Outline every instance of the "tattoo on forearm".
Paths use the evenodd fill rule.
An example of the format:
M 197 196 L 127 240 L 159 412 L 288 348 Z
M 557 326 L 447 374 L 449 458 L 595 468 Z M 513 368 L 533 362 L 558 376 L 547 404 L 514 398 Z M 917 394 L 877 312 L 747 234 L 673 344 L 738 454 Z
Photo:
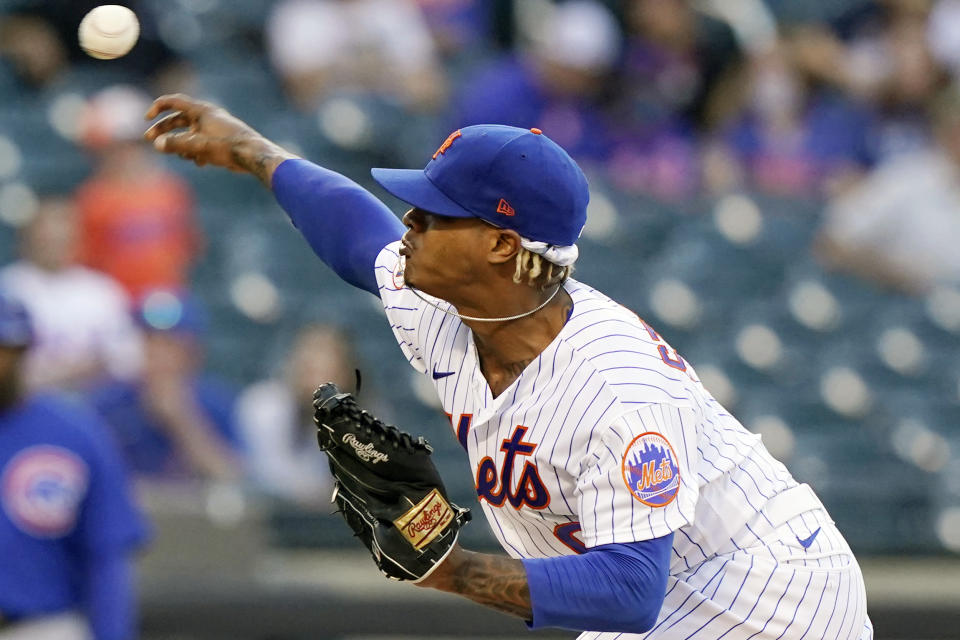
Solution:
M 459 563 L 450 576 L 450 582 L 446 589 L 459 594 L 485 606 L 528 620 L 532 619 L 532 610 L 526 572 L 521 561 L 506 557 L 486 554 L 468 553 L 464 562 Z
M 235 145 L 232 149 L 232 158 L 235 164 L 258 178 L 263 184 L 269 188 L 271 179 L 270 167 L 279 157 L 277 153 L 264 149 L 258 149 L 252 152 L 248 150 L 244 149 L 242 145 Z
M 265 153 L 260 153 L 255 155 L 252 161 L 252 166 L 248 167 L 248 170 L 256 176 L 265 186 L 270 187 L 270 176 L 268 172 L 268 163 L 276 158 L 273 156 L 269 156 Z

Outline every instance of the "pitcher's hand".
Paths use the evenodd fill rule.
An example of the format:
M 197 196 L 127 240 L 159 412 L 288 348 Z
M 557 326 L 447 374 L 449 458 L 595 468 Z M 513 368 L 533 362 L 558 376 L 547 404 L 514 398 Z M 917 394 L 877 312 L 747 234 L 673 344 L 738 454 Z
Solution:
M 273 171 L 283 160 L 296 157 L 264 137 L 248 125 L 219 106 L 181 94 L 171 94 L 157 98 L 145 115 L 147 120 L 170 111 L 146 131 L 144 137 L 153 143 L 154 148 L 163 153 L 176 154 L 201 166 L 209 164 L 240 172 L 253 173 L 269 186 Z

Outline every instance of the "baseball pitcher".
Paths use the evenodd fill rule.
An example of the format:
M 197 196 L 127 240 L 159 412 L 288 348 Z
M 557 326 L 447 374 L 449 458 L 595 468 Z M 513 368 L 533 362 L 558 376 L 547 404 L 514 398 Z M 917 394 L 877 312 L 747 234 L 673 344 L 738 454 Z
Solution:
M 330 384 L 317 389 L 315 404 L 320 446 L 329 454 L 340 511 L 388 576 L 451 592 L 524 619 L 531 628 L 559 627 L 583 631 L 584 639 L 675 638 L 706 640 L 869 639 L 873 637 L 859 565 L 822 504 L 703 388 L 694 369 L 641 317 L 571 276 L 589 197 L 587 181 L 577 164 L 540 130 L 488 125 L 457 129 L 441 144 L 423 170 L 373 169 L 373 177 L 388 191 L 411 206 L 401 222 L 374 196 L 344 177 L 288 153 L 218 107 L 183 96 L 163 96 L 154 103 L 147 116 L 166 114 L 145 133 L 158 151 L 255 175 L 269 188 L 316 253 L 346 281 L 379 297 L 404 357 L 433 384 L 451 421 L 452 434 L 467 452 L 480 506 L 507 556 L 469 552 L 457 545 L 457 534 L 470 515 L 450 502 L 430 459 L 430 445 L 376 419 Z

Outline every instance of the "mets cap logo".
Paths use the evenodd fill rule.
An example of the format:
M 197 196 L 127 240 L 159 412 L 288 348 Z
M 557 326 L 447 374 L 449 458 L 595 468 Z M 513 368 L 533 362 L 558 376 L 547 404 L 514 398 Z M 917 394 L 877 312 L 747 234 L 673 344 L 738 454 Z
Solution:
M 439 155 L 444 155 L 456 139 L 462 136 L 462 131 L 458 129 L 449 135 L 432 156 L 433 161 L 437 159 Z
M 644 504 L 656 508 L 665 506 L 674 500 L 678 492 L 680 477 L 676 454 L 670 444 L 662 434 L 654 432 L 646 432 L 635 437 L 628 446 L 622 460 L 622 472 L 624 481 L 635 498 Z
M 87 464 L 71 451 L 60 447 L 48 445 L 38 445 L 23 450 L 8 462 L 0 480 L 0 495 L 5 513 L 16 526 L 29 535 L 42 538 L 56 538 L 70 533 L 75 526 L 80 505 L 86 493 L 89 475 Z

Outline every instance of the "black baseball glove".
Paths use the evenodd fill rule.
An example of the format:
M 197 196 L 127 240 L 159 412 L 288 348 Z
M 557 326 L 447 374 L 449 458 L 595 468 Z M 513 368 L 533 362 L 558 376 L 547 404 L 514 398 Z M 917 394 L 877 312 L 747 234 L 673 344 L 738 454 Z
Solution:
M 470 518 L 470 511 L 450 503 L 443 483 L 430 458 L 432 449 L 422 437 L 414 438 L 396 427 L 385 424 L 360 408 L 351 394 L 343 393 L 332 383 L 326 383 L 315 390 L 313 403 L 319 446 L 327 454 L 335 481 L 333 499 L 347 523 L 368 549 L 381 572 L 391 579 L 417 582 L 425 577 L 445 558 L 456 542 L 459 530 Z

